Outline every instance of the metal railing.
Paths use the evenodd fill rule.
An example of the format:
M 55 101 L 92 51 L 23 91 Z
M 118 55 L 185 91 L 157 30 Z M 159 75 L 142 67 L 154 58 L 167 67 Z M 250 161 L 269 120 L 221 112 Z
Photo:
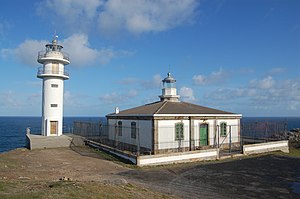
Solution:
M 50 52 L 45 51 L 41 51 L 39 52 L 38 53 L 38 60 L 42 58 L 51 57 L 62 58 L 69 61 L 69 54 L 64 52 L 54 51 L 48 51 Z
M 49 74 L 54 75 L 60 75 L 69 76 L 69 74 L 67 70 L 66 69 L 62 70 L 57 70 L 47 69 L 47 70 L 43 68 L 45 67 L 39 67 L 38 70 L 37 74 L 40 75 L 45 75 Z
M 88 139 L 117 149 L 126 151 L 141 155 L 148 154 L 153 152 L 158 153 L 178 152 L 200 150 L 205 149 L 216 148 L 229 153 L 239 151 L 241 151 L 244 144 L 260 143 L 264 142 L 287 139 L 284 135 L 284 129 L 278 127 L 272 128 L 269 126 L 267 134 L 269 137 L 262 133 L 258 134 L 254 131 L 261 132 L 256 129 L 262 125 L 260 124 L 253 126 L 227 125 L 225 135 L 221 134 L 221 127 L 218 125 L 208 125 L 205 133 L 204 129 L 200 129 L 200 125 L 194 125 L 190 127 L 186 126 L 183 129 L 183 135 L 177 140 L 175 126 L 168 126 L 160 127 L 154 131 L 155 129 L 139 128 L 127 126 L 109 125 L 105 125 L 100 123 L 84 122 L 74 122 L 74 133 Z M 149 133 L 151 134 L 156 131 L 157 131 L 160 136 L 156 142 L 151 144 L 152 145 L 149 149 L 149 143 L 147 139 Z M 247 133 L 245 136 L 242 132 L 247 129 Z M 193 132 L 189 130 L 193 128 Z M 275 135 L 281 135 L 279 136 L 273 136 Z

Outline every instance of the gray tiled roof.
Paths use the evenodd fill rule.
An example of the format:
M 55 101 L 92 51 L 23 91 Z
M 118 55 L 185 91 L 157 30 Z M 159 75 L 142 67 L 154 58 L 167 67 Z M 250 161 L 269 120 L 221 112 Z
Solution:
M 179 102 L 163 101 L 160 101 L 156 102 L 137 107 L 121 111 L 117 114 L 113 113 L 106 116 L 127 115 L 145 115 L 164 114 L 236 114 L 234 113 L 228 112 L 220 110 L 210 108 L 197 105 L 185 102 Z

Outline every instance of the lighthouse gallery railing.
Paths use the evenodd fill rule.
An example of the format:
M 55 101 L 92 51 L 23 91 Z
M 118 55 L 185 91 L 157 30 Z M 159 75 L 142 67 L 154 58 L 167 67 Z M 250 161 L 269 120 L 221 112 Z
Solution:
M 44 69 L 44 67 L 39 67 L 38 70 L 37 74 L 40 75 L 49 74 L 53 74 L 62 75 L 69 76 L 69 74 L 67 70 L 66 69 L 62 70 L 56 70 L 48 69 Z

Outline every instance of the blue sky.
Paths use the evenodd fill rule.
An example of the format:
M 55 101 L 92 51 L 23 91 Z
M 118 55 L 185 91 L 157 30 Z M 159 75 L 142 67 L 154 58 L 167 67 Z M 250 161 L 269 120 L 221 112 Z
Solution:
M 0 116 L 41 116 L 41 80 L 36 77 L 37 68 L 40 66 L 36 61 L 38 51 L 44 50 L 44 45 L 53 39 L 55 31 L 59 38 L 59 42 L 64 46 L 64 50 L 70 54 L 71 64 L 66 67 L 70 74 L 70 79 L 65 81 L 64 116 L 103 116 L 114 111 L 114 107 L 118 106 L 122 110 L 158 100 L 161 93 L 161 81 L 166 75 L 170 71 L 177 81 L 177 89 L 182 101 L 190 102 L 201 105 L 242 114 L 246 116 L 300 116 L 300 1 L 296 0 L 147 0 L 43 0 L 39 1 L 4 0 L 0 1 L 0 65 L 1 69 L 0 100 Z

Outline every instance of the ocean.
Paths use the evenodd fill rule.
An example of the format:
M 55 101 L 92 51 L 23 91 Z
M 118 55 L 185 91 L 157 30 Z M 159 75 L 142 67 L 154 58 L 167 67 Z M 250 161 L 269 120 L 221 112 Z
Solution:
M 0 117 L 0 153 L 18 148 L 25 147 L 25 142 L 26 128 L 30 126 L 31 134 L 40 134 L 41 130 L 41 117 Z M 63 122 L 64 122 L 63 127 L 63 132 L 70 132 L 70 129 L 72 129 L 74 121 L 87 121 L 91 122 L 106 121 L 106 117 L 64 117 Z
M 41 117 L 0 117 L 0 153 L 18 148 L 25 147 L 25 140 L 26 128 L 30 127 L 32 134 L 40 134 L 41 124 Z M 288 126 L 288 130 L 295 128 L 300 128 L 300 117 L 243 117 L 241 123 L 244 124 L 256 122 L 286 122 Z M 105 122 L 107 118 L 103 117 L 64 117 L 64 132 L 70 132 L 70 129 L 72 129 L 74 121 L 83 121 L 96 122 L 100 121 Z

